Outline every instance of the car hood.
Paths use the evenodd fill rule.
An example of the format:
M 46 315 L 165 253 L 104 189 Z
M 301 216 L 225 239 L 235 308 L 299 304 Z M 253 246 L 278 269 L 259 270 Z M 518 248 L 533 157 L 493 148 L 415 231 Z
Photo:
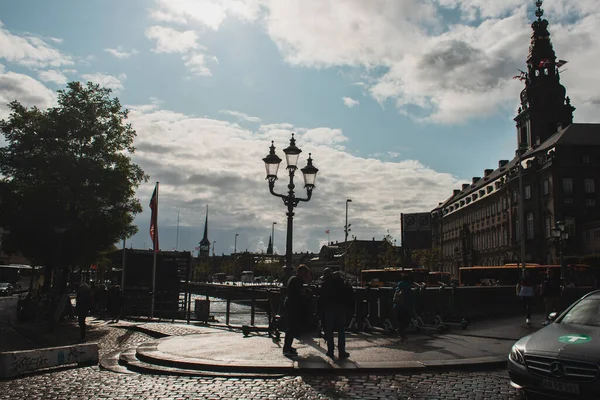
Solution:
M 600 361 L 600 327 L 557 323 L 553 323 L 520 341 L 524 348 L 526 354 L 535 354 L 549 356 L 557 358 L 567 358 L 586 359 L 596 362 Z

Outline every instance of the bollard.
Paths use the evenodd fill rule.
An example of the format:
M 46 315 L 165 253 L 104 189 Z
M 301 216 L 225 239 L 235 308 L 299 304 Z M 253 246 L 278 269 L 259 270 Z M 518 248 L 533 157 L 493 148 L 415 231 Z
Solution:
M 230 317 L 230 299 L 228 298 L 226 302 L 226 325 L 229 325 Z
M 251 293 L 251 320 L 250 325 L 253 326 L 254 326 L 255 322 L 255 292 L 254 288 L 252 288 Z

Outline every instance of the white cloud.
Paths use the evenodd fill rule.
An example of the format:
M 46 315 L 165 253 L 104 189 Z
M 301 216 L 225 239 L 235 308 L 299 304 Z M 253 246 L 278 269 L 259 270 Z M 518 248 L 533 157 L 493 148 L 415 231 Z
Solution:
M 212 74 L 207 64 L 210 62 L 215 63 L 219 63 L 216 57 L 203 53 L 206 48 L 198 44 L 198 35 L 194 30 L 179 31 L 172 28 L 160 26 L 152 26 L 146 30 L 146 36 L 150 39 L 156 41 L 153 51 L 156 53 L 178 53 L 183 54 L 182 59 L 188 68 L 194 75 L 201 76 L 211 76 Z
M 123 89 L 123 83 L 126 79 L 126 74 L 121 74 L 117 76 L 107 74 L 99 73 L 92 74 L 84 74 L 80 76 L 87 81 L 90 81 L 103 87 L 118 91 Z
M 241 112 L 229 110 L 220 110 L 219 113 L 220 113 L 232 116 L 241 120 L 244 120 L 250 122 L 261 122 L 260 118 L 248 115 L 248 114 Z
M 38 75 L 41 80 L 45 82 L 52 82 L 60 85 L 64 85 L 68 82 L 68 78 L 63 74 L 60 72 L 56 70 L 47 70 L 45 71 L 38 71 Z
M 26 107 L 37 106 L 42 109 L 56 105 L 56 94 L 38 81 L 27 75 L 16 73 L 10 71 L 6 72 L 4 67 L 0 65 L 0 119 L 8 117 L 9 112 L 6 106 L 10 101 L 17 100 Z
M 131 123 L 137 132 L 135 161 L 151 176 L 151 181 L 161 182 L 161 210 L 159 224 L 175 226 L 175 222 L 169 214 L 178 215 L 173 210 L 181 210 L 187 217 L 181 220 L 184 225 L 200 229 L 204 222 L 204 205 L 210 204 L 209 233 L 213 241 L 216 237 L 220 251 L 230 252 L 228 245 L 232 232 L 240 232 L 238 248 L 254 249 L 269 238 L 271 222 L 276 221 L 285 226 L 285 208 L 281 201 L 270 194 L 265 179 L 263 157 L 267 155 L 271 140 L 275 140 L 276 153 L 283 158 L 282 149 L 289 145 L 290 132 L 296 132 L 296 145 L 303 150 L 298 165 L 304 168 L 309 152 L 319 172 L 313 197 L 309 203 L 301 203 L 295 211 L 294 240 L 294 251 L 318 251 L 325 229 L 331 229 L 332 237 L 341 236 L 342 216 L 340 210 L 345 198 L 353 198 L 351 214 L 353 233 L 360 239 L 370 240 L 373 236 L 379 241 L 388 229 L 392 235 L 399 237 L 398 209 L 407 212 L 425 211 L 432 208 L 460 183 L 450 175 L 436 172 L 416 161 L 383 162 L 375 159 L 356 157 L 345 152 L 341 146 L 347 139 L 340 129 L 325 127 L 314 128 L 298 127 L 287 123 L 262 125 L 255 131 L 242 128 L 238 124 L 210 118 L 197 118 L 159 108 L 156 103 L 131 107 Z M 137 218 L 141 233 L 131 241 L 137 243 L 147 239 L 148 210 Z M 276 192 L 288 191 L 284 160 L 275 187 Z M 138 196 L 142 199 L 150 198 L 152 183 L 139 188 Z M 298 197 L 305 196 L 301 174 L 297 173 L 295 182 Z M 284 236 L 276 235 L 276 244 L 283 253 Z
M 155 8 L 151 10 L 151 16 L 156 20 L 166 22 L 171 22 L 183 24 L 188 23 L 196 23 L 203 27 L 217 30 L 228 15 L 236 17 L 243 20 L 253 21 L 258 17 L 260 10 L 260 5 L 259 1 L 253 0 L 232 0 L 228 1 L 216 0 L 206 0 L 202 1 L 190 0 L 157 0 Z
M 124 50 L 120 45 L 116 49 L 112 48 L 108 48 L 104 49 L 105 51 L 114 56 L 120 59 L 123 59 L 128 58 L 133 55 L 138 54 L 138 51 L 135 49 L 130 50 L 132 51 L 128 51 Z
M 157 53 L 187 53 L 188 51 L 200 48 L 199 44 L 197 43 L 198 35 L 194 30 L 183 31 L 179 31 L 172 28 L 160 26 L 152 26 L 146 30 L 146 36 L 150 39 L 156 41 L 155 48 L 152 50 Z
M 9 62 L 14 63 L 30 68 L 58 67 L 68 65 L 73 65 L 74 62 L 72 58 L 49 45 L 46 41 L 38 37 L 31 35 L 16 35 L 5 29 L 3 24 L 0 20 L 0 59 L 3 58 Z
M 342 98 L 345 106 L 349 108 L 351 108 L 359 105 L 360 103 L 359 101 L 354 99 L 350 97 L 344 97 Z
M 211 70 L 207 66 L 208 61 L 218 63 L 217 57 L 212 56 L 208 56 L 199 52 L 188 54 L 182 57 L 185 62 L 185 66 L 194 74 L 200 76 L 212 76 Z

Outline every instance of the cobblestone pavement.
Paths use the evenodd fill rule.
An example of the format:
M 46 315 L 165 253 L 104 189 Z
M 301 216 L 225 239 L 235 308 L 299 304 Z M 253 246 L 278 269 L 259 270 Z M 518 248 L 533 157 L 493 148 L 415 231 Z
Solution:
M 433 373 L 406 373 L 391 375 L 309 376 L 272 379 L 246 379 L 160 376 L 137 374 L 118 374 L 92 366 L 34 375 L 0 382 L 0 400 L 19 399 L 173 399 L 303 399 L 518 399 L 517 393 L 510 387 L 505 370 L 480 372 L 452 371 Z M 111 351 L 136 346 L 153 338 L 149 335 L 117 325 L 113 325 L 91 320 L 90 340 L 98 341 L 101 355 Z M 159 324 L 134 324 L 146 329 L 165 334 L 185 334 L 194 333 L 194 328 L 181 325 Z

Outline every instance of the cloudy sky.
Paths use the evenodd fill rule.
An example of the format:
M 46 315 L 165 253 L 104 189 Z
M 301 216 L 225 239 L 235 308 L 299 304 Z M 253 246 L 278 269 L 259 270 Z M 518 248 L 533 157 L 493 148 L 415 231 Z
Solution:
M 202 236 L 206 206 L 209 205 L 209 238 L 219 253 L 232 253 L 237 232 L 237 250 L 264 251 L 275 221 L 275 252 L 285 253 L 286 216 L 283 202 L 269 193 L 262 160 L 272 139 L 281 158 L 293 131 L 303 152 L 298 165 L 303 167 L 310 152 L 319 171 L 312 200 L 295 208 L 294 251 L 316 251 L 328 240 L 343 240 L 346 198 L 352 199 L 349 209 L 350 234 L 360 239 L 382 239 L 387 233 L 400 240 L 400 213 L 429 211 L 465 182 L 513 156 L 517 144 L 513 121 L 523 83 L 512 79 L 525 65 L 535 7 L 530 0 L 94 0 L 21 0 L 0 2 L 0 119 L 7 116 L 5 104 L 16 98 L 26 105 L 53 106 L 56 91 L 72 80 L 91 81 L 111 88 L 131 112 L 130 120 L 137 132 L 135 159 L 152 178 L 137 191 L 145 211 L 135 219 L 141 231 L 127 242 L 135 248 L 150 247 L 148 202 L 155 182 L 160 181 L 159 226 L 161 249 L 193 250 Z M 574 106 L 576 122 L 600 122 L 600 73 L 597 66 L 600 62 L 600 13 L 597 0 L 547 0 L 543 6 L 558 58 L 568 60 L 561 77 Z M 275 190 L 285 192 L 287 183 L 283 164 Z

